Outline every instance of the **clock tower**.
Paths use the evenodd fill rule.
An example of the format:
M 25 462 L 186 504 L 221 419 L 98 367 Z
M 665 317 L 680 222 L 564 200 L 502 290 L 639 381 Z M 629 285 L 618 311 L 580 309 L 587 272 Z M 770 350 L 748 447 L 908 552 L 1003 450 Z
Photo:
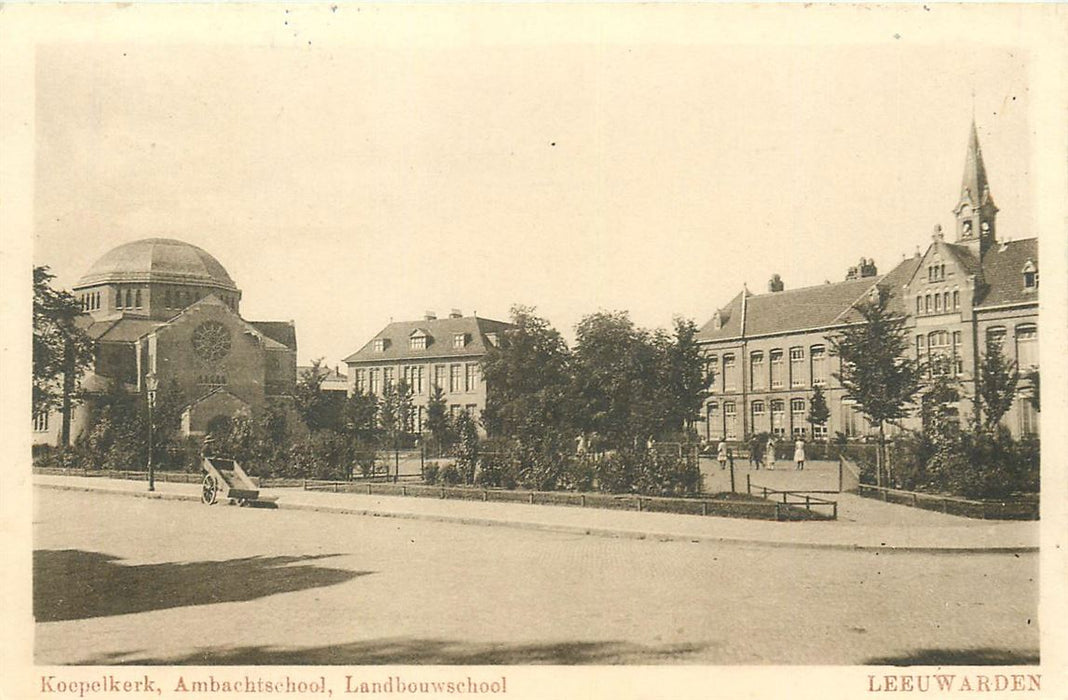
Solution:
M 973 119 L 971 127 L 964 171 L 958 205 L 953 210 L 957 224 L 957 243 L 968 245 L 979 258 L 996 242 L 996 215 L 998 210 L 991 196 L 975 123 Z

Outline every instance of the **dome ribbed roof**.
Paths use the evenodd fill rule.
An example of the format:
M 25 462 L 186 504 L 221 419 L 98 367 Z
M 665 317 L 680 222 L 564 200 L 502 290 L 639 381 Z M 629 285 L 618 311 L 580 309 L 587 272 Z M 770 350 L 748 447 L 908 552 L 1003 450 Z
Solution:
M 157 282 L 208 285 L 237 291 L 236 286 L 223 266 L 210 254 L 196 246 L 175 239 L 152 238 L 135 241 L 121 245 L 104 254 L 75 285 L 75 289 L 98 284 L 122 282 Z

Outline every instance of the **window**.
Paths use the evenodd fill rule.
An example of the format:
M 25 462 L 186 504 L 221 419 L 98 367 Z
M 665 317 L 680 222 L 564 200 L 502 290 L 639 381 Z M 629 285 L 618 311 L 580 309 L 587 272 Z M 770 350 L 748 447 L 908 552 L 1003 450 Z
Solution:
M 773 350 L 769 353 L 770 358 L 771 388 L 781 388 L 783 385 L 783 350 Z
M 494 347 L 499 347 L 499 337 L 497 333 L 493 332 L 491 333 L 487 333 L 485 336 L 489 344 Z
M 49 425 L 49 415 L 47 411 L 34 415 L 33 420 L 33 432 L 47 432 Z
M 810 350 L 811 368 L 812 382 L 813 386 L 827 386 L 827 373 L 826 352 L 824 346 L 813 346 Z
M 478 380 L 478 365 L 473 363 L 465 365 L 465 390 L 468 392 L 473 392 L 477 390 Z
M 916 313 L 921 314 L 923 310 L 923 297 L 917 294 L 916 301 Z
M 962 337 L 962 331 L 955 331 L 952 333 L 953 355 L 953 373 L 957 376 L 963 374 Z
M 427 337 L 424 335 L 414 335 L 409 338 L 409 348 L 415 350 L 424 350 L 427 346 Z
M 1038 289 L 1038 268 L 1032 260 L 1028 260 L 1023 268 L 1024 288 L 1028 290 Z
M 392 389 L 394 380 L 394 369 L 391 367 L 387 367 L 382 369 L 383 375 L 383 392 L 388 392 Z
M 124 297 L 123 290 L 120 288 L 116 290 L 116 309 L 124 309 Z
M 710 402 L 706 407 L 706 434 L 709 439 L 721 436 L 719 417 L 719 405 L 715 402 Z
M 709 391 L 714 390 L 717 384 L 720 380 L 719 373 L 719 364 L 717 356 L 710 356 L 706 362 L 706 372 L 711 379 L 709 385 Z
M 467 414 L 473 418 L 475 418 L 477 413 L 477 404 L 466 404 L 464 409 Z
M 797 347 L 790 349 L 790 364 L 791 386 L 797 387 L 805 385 L 805 379 L 803 371 L 804 361 L 804 355 L 803 348 Z
M 944 291 L 942 296 L 943 298 L 943 310 L 947 312 L 951 310 L 950 301 L 950 294 L 948 291 Z
M 995 344 L 1003 349 L 1006 330 L 1004 327 L 989 327 L 986 332 L 986 343 L 988 347 Z
M 458 364 L 450 365 L 450 369 L 449 392 L 457 392 L 462 391 L 461 384 L 462 374 L 461 376 L 462 366 Z
M 959 290 L 954 290 L 952 294 L 953 307 L 955 311 L 960 308 L 960 295 Z
M 453 347 L 458 349 L 466 347 L 467 342 L 467 333 L 455 333 L 453 339 Z
M 737 381 L 735 363 L 735 356 L 732 354 L 724 354 L 723 359 L 724 391 L 737 391 Z
M 750 427 L 750 431 L 754 433 L 759 433 L 760 429 L 759 425 L 764 422 L 764 418 L 766 411 L 764 401 L 754 401 L 750 408 L 750 412 L 753 416 Z
M 916 335 L 916 349 L 917 359 L 921 359 L 925 351 L 926 343 L 925 341 L 926 339 L 924 335 Z
M 382 338 L 376 338 L 373 342 L 373 347 L 375 352 L 383 353 L 386 348 L 386 339 Z
M 725 423 L 725 435 L 727 439 L 736 439 L 738 434 L 737 425 L 736 404 L 732 401 L 724 402 L 723 408 Z
M 853 402 L 848 400 L 843 399 L 841 404 L 842 428 L 842 432 L 849 437 L 857 437 L 860 433 L 860 416 Z
M 368 369 L 368 391 L 372 394 L 380 394 L 379 371 L 377 368 Z
M 949 372 L 952 367 L 950 345 L 950 338 L 949 331 L 933 331 L 928 334 L 927 341 L 931 372 L 936 375 Z
M 444 390 L 446 386 L 445 381 L 445 365 L 436 365 L 434 368 L 434 386 Z
M 751 385 L 754 390 L 761 390 L 766 388 L 767 382 L 767 378 L 764 367 L 764 352 L 750 352 L 750 369 Z
M 1039 430 L 1038 421 L 1038 415 L 1030 401 L 1026 396 L 1018 401 L 1020 421 L 1020 433 L 1024 435 L 1033 435 L 1038 434 Z
M 784 401 L 780 399 L 770 401 L 772 433 L 778 436 L 785 435 L 784 420 Z
M 133 290 L 129 289 L 126 289 L 125 294 L 125 308 L 133 308 Z
M 791 412 L 796 420 L 798 416 L 803 416 L 805 411 L 805 400 L 800 398 L 793 398 L 791 401 Z
M 924 313 L 930 313 L 932 309 L 931 296 L 929 293 L 924 296 Z
M 934 309 L 935 313 L 940 313 L 942 305 L 941 304 L 941 295 L 936 292 L 933 297 L 934 303 Z
M 140 309 L 142 308 L 142 292 L 139 288 L 135 292 L 135 302 L 134 304 L 135 308 Z
M 227 382 L 224 374 L 202 374 L 198 376 L 198 384 L 204 386 L 212 388 L 225 386 Z
M 1021 373 L 1038 367 L 1038 355 L 1037 326 L 1033 325 L 1022 325 L 1016 327 L 1015 335 L 1016 339 L 1016 345 L 1017 363 Z
M 449 407 L 449 413 L 450 417 L 454 420 L 459 416 L 462 411 L 462 406 L 459 404 L 451 404 Z
M 354 372 L 354 391 L 357 393 L 363 393 L 366 387 L 366 372 L 362 369 L 356 369 Z
M 409 383 L 412 388 L 413 394 L 422 394 L 424 389 L 423 378 L 424 380 L 424 368 L 421 364 L 420 366 L 413 366 L 411 369 L 411 375 Z

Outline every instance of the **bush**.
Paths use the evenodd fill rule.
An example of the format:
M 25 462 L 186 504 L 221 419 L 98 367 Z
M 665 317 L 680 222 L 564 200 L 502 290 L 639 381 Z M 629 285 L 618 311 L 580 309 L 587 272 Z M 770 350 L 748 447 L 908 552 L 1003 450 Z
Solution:
M 461 475 L 459 470 L 454 462 L 449 462 L 445 467 L 440 470 L 439 478 L 442 484 L 451 486 L 460 483 L 461 479 Z
M 280 476 L 329 480 L 347 479 L 351 473 L 353 461 L 353 446 L 349 439 L 332 431 L 322 429 L 300 440 L 289 449 L 288 463 Z
M 429 463 L 424 466 L 423 473 L 423 479 L 426 484 L 432 485 L 438 483 L 440 468 L 436 463 Z

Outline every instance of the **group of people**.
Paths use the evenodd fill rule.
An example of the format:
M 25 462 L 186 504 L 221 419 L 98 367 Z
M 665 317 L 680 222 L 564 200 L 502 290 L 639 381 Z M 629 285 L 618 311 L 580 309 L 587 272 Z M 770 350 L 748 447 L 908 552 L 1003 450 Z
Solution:
M 749 459 L 751 468 L 758 471 L 762 466 L 769 470 L 774 470 L 776 463 L 776 442 L 774 436 L 771 436 L 764 445 L 759 437 L 754 437 L 749 446 Z M 733 469 L 733 453 L 724 439 L 719 441 L 716 452 L 716 457 L 722 469 L 727 469 L 728 462 Z M 794 461 L 796 470 L 803 470 L 806 461 L 805 448 L 805 440 L 799 436 L 794 445 Z

